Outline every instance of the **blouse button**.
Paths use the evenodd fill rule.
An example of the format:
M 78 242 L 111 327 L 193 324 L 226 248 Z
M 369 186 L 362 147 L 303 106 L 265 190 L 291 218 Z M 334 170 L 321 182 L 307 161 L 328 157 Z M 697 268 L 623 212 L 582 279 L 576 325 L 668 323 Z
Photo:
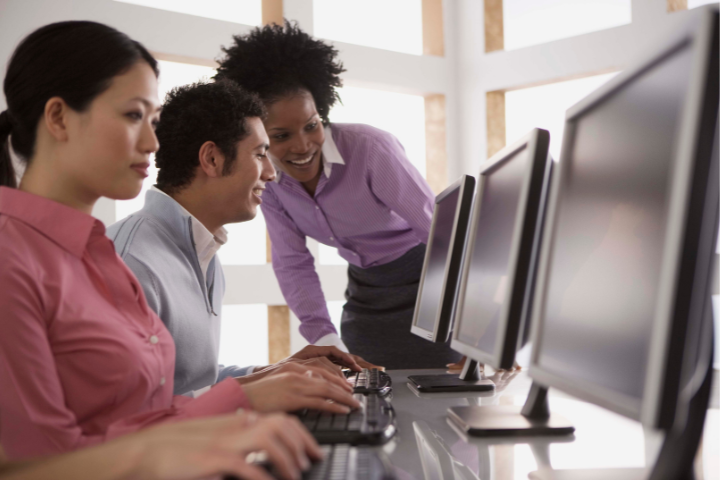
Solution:
M 163 375 L 160 380 L 160 384 L 161 386 L 165 385 L 166 381 L 165 377 Z
M 333 241 L 334 239 L 335 238 L 331 236 L 330 238 L 329 236 L 329 240 Z
M 316 210 L 319 210 L 319 206 L 316 205 Z
M 158 343 L 159 341 L 158 337 L 154 335 L 152 335 L 149 339 L 150 343 L 153 344 L 153 345 Z

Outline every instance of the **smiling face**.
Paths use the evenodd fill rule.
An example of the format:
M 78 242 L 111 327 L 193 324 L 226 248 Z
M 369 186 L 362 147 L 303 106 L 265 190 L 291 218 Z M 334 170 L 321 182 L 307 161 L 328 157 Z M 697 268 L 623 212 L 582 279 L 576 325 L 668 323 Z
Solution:
M 217 178 L 213 186 L 217 199 L 221 200 L 225 217 L 222 224 L 242 222 L 253 219 L 257 213 L 257 206 L 262 203 L 261 197 L 266 183 L 275 179 L 275 170 L 267 156 L 268 138 L 260 118 L 256 117 L 250 117 L 245 120 L 249 134 L 237 144 L 236 157 L 229 174 Z
M 139 195 L 144 177 L 148 177 L 149 156 L 158 149 L 158 142 L 154 132 L 154 124 L 158 121 L 160 106 L 157 89 L 157 78 L 147 62 L 139 61 L 126 72 L 113 78 L 109 87 L 94 99 L 86 110 L 79 112 L 70 111 L 67 118 L 68 139 L 63 172 L 78 190 L 82 190 L 85 195 L 98 197 L 103 196 L 115 199 L 129 199 Z
M 302 183 L 311 183 L 316 182 L 321 172 L 322 148 L 325 138 L 323 126 L 312 96 L 307 90 L 303 90 L 275 101 L 268 106 L 268 114 L 264 123 L 270 140 L 269 155 L 277 168 Z

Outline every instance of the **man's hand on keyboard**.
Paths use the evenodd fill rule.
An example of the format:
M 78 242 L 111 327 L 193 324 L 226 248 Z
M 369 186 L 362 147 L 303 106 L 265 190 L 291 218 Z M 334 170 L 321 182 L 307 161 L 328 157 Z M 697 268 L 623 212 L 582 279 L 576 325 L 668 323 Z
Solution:
M 252 374 L 235 378 L 241 385 L 245 385 L 254 382 L 271 375 L 276 375 L 286 373 L 308 374 L 309 371 L 316 378 L 322 378 L 327 381 L 343 388 L 347 388 L 346 380 L 339 366 L 333 364 L 325 358 L 320 358 L 291 362 L 274 364 Z
M 340 386 L 322 377 L 315 376 L 311 371 L 310 375 L 291 372 L 268 376 L 259 380 L 244 384 L 243 388 L 253 409 L 260 412 L 291 412 L 303 409 L 313 409 L 342 414 L 349 413 L 351 409 L 360 408 L 360 403 L 349 393 L 347 382 Z
M 366 361 L 361 357 L 360 356 L 351 354 L 351 356 L 360 367 L 370 369 L 377 369 L 383 371 L 385 371 L 385 367 L 381 366 L 375 365 L 367 361 Z
M 354 371 L 360 371 L 363 366 L 358 364 L 357 359 L 363 362 L 362 358 L 346 353 L 334 346 L 323 346 L 309 345 L 293 355 L 280 362 L 307 360 L 314 358 L 325 358 L 338 365 L 349 368 Z

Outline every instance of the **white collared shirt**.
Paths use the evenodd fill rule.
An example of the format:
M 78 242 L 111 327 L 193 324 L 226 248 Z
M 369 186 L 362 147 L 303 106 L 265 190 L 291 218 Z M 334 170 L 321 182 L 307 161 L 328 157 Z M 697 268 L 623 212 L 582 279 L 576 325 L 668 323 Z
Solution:
M 227 231 L 223 226 L 213 234 L 195 217 L 180 205 L 183 212 L 190 216 L 191 220 L 193 239 L 195 249 L 203 275 L 203 280 L 207 283 L 207 271 L 210 262 L 221 246 L 227 242 Z M 162 194 L 172 198 L 164 192 L 152 185 L 151 190 Z
M 325 134 L 325 140 L 321 150 L 322 154 L 323 168 L 326 177 L 329 179 L 331 175 L 333 164 L 339 164 L 344 165 L 345 163 L 333 139 L 331 126 L 324 126 Z M 273 161 L 277 173 L 274 182 L 279 182 L 283 174 L 282 169 L 278 167 L 277 163 Z

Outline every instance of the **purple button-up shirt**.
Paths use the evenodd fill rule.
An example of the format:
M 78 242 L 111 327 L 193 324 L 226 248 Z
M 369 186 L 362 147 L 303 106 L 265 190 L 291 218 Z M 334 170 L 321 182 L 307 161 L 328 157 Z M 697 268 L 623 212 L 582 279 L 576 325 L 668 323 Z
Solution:
M 413 247 L 428 240 L 434 201 L 434 196 L 427 183 L 407 158 L 403 147 L 393 135 L 370 126 L 358 124 L 334 124 L 326 128 L 326 139 L 322 151 L 325 166 L 313 198 L 308 194 L 300 183 L 288 175 L 279 175 L 276 182 L 268 184 L 264 194 L 262 208 L 272 243 L 272 260 L 274 270 L 287 303 L 301 321 L 300 332 L 311 343 L 336 331 L 331 322 L 312 255 L 306 245 L 306 236 L 338 249 L 341 256 L 351 264 L 364 268 L 388 263 L 400 257 Z

